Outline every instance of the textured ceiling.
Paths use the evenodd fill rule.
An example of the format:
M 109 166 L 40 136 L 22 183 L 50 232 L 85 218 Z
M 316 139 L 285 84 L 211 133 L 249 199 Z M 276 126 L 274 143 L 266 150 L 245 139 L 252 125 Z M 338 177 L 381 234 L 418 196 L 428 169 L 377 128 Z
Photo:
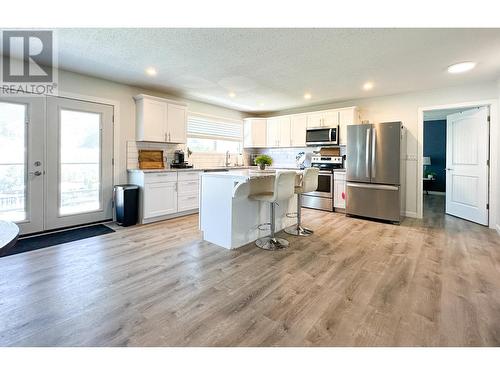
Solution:
M 500 29 L 59 29 L 58 34 L 59 66 L 65 69 L 147 88 L 158 89 L 174 94 L 247 112 L 270 112 L 288 108 L 370 96 L 376 96 L 455 85 L 497 78 L 500 74 Z M 451 75 L 446 72 L 447 65 L 466 60 L 478 61 L 476 69 L 463 75 Z M 155 77 L 148 77 L 143 70 L 151 66 L 155 67 L 159 74 Z M 374 89 L 368 92 L 362 90 L 363 83 L 369 80 L 375 83 Z M 306 91 L 312 93 L 312 99 L 307 101 L 302 97 Z M 229 91 L 237 95 L 233 98 L 228 96 Z

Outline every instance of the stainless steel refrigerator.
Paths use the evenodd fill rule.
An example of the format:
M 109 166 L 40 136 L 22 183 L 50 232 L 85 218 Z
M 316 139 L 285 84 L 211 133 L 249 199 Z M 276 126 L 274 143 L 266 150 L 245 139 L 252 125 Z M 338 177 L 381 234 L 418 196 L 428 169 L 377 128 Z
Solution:
M 347 126 L 346 175 L 347 195 L 346 214 L 379 219 L 400 223 L 401 188 L 400 181 L 400 155 L 402 122 L 389 122 L 375 124 L 351 125 Z

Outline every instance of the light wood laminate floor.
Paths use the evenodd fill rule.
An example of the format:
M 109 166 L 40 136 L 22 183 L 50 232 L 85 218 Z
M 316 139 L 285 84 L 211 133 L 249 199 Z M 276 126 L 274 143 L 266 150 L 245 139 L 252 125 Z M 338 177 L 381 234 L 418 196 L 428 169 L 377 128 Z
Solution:
M 399 226 L 345 217 L 344 215 L 304 209 L 304 223 L 315 230 L 315 234 L 307 238 L 298 238 L 279 233 L 291 242 L 290 248 L 280 252 L 267 252 L 250 245 L 232 252 L 202 241 L 196 215 L 144 226 L 117 229 L 115 233 L 0 259 L 0 345 L 5 346 L 482 346 L 500 346 L 500 236 L 487 228 L 442 214 L 437 203 L 426 198 L 426 216 L 424 220 L 407 219 Z

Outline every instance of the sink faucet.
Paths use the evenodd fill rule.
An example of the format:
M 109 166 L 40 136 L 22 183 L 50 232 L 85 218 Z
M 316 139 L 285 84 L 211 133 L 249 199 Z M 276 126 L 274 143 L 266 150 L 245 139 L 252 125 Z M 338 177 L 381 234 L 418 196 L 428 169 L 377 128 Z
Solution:
M 226 167 L 230 166 L 230 155 L 229 150 L 227 150 L 225 156 L 225 165 Z

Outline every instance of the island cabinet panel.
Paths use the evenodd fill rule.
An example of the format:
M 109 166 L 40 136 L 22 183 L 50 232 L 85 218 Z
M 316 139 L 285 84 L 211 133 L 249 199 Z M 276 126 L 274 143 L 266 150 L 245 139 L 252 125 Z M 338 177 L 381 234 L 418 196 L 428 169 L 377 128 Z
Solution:
M 135 97 L 136 105 L 136 141 L 143 141 L 173 143 L 186 143 L 187 125 L 187 106 L 182 103 L 174 102 L 164 99 L 141 94 Z
M 244 148 L 267 147 L 267 120 L 260 118 L 248 118 L 244 120 L 244 133 L 243 144 Z

